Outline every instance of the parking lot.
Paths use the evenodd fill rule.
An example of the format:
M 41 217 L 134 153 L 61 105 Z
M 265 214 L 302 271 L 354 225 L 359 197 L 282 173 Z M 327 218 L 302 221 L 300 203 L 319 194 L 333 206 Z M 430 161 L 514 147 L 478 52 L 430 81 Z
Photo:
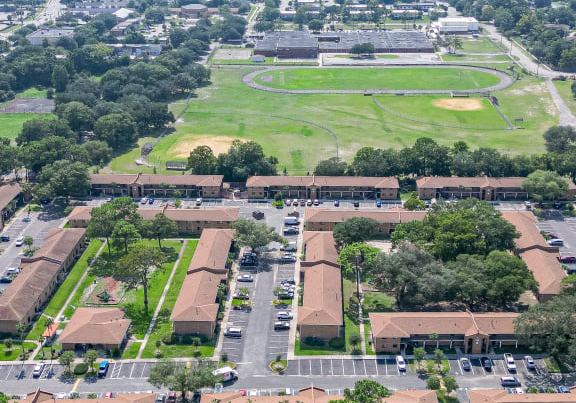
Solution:
M 395 359 L 303 359 L 289 361 L 285 374 L 295 376 L 321 375 L 326 376 L 394 376 L 417 375 L 410 364 L 405 372 L 399 372 Z M 499 376 L 541 374 L 548 373 L 543 360 L 536 360 L 536 371 L 529 371 L 526 366 L 523 360 L 516 360 L 517 372 L 510 372 L 502 359 L 493 359 L 493 371 L 486 371 L 482 366 L 478 357 L 470 359 L 472 366 L 471 371 L 463 371 L 459 361 L 454 359 L 449 360 L 450 369 L 448 373 L 452 375 L 459 375 L 467 377 L 490 376 Z

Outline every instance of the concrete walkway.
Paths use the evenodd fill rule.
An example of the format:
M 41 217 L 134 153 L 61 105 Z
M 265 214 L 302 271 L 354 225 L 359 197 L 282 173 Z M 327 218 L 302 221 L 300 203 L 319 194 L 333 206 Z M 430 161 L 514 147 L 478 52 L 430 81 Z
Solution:
M 564 100 L 560 95 L 556 87 L 550 78 L 546 78 L 546 84 L 551 96 L 554 103 L 559 111 L 559 125 L 568 126 L 576 126 L 576 118 L 573 114 L 571 110 L 566 104 Z
M 365 94 L 365 93 L 378 94 L 449 94 L 453 92 L 474 94 L 495 91 L 507 88 L 514 83 L 513 77 L 501 71 L 487 68 L 452 64 L 448 65 L 428 64 L 422 65 L 412 65 L 408 66 L 404 65 L 368 66 L 352 66 L 322 67 L 326 69 L 332 68 L 343 69 L 343 68 L 368 69 L 400 68 L 404 67 L 417 68 L 430 68 L 468 70 L 483 72 L 497 76 L 500 80 L 498 84 L 488 87 L 476 89 L 460 90 L 451 89 L 423 90 L 414 89 L 410 90 L 377 89 L 355 90 L 338 90 L 316 89 L 291 90 L 271 87 L 254 82 L 255 77 L 264 73 L 276 70 L 311 68 L 319 68 L 317 67 L 295 67 L 277 66 L 251 72 L 242 77 L 242 81 L 247 85 L 255 89 L 277 93 L 292 94 Z
M 179 252 L 178 257 L 173 265 L 170 275 L 167 281 L 162 294 L 157 305 L 144 338 L 141 344 L 136 358 L 140 359 L 154 327 L 166 296 L 170 287 L 178 266 L 189 240 L 183 240 L 182 246 Z

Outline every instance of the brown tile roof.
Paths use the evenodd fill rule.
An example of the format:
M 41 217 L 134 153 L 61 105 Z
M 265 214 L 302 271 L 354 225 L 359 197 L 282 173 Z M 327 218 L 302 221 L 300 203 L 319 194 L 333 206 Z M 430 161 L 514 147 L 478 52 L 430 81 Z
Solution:
M 156 393 L 139 393 L 137 394 L 119 394 L 112 398 L 106 398 L 105 403 L 154 403 L 156 399 Z M 38 389 L 34 392 L 28 393 L 26 399 L 22 400 L 18 399 L 12 400 L 11 403 L 19 402 L 20 403 L 38 403 L 46 401 L 52 401 L 55 397 L 53 393 L 47 392 Z M 79 399 L 58 399 L 58 403 L 98 403 L 98 400 L 81 398 Z
M 18 183 L 11 183 L 0 187 L 0 211 L 2 210 L 23 191 L 21 187 Z
M 544 248 L 548 248 L 549 246 L 536 225 L 536 218 L 531 212 L 525 211 L 501 211 L 503 218 L 515 226 L 520 236 L 520 237 L 515 240 L 515 248 L 520 251 L 537 246 Z M 558 250 L 558 248 L 551 248 L 553 249 Z
M 306 257 L 305 261 L 301 261 L 301 265 L 309 266 L 318 263 L 322 262 L 334 265 L 339 268 L 338 261 L 338 251 L 336 247 L 332 232 L 324 231 L 305 231 L 303 234 L 303 241 L 306 248 Z
M 117 345 L 121 344 L 127 332 L 131 322 L 131 319 L 125 319 L 123 310 L 116 308 L 77 308 L 71 319 L 66 327 L 58 338 L 58 343 L 73 344 L 92 344 Z
M 234 238 L 234 230 L 222 229 L 205 229 L 202 233 L 186 276 L 171 315 L 171 321 L 216 321 L 219 306 L 216 302 L 219 284 L 226 280 L 228 271 L 226 267 L 227 258 Z
M 68 216 L 69 221 L 70 220 L 83 220 L 87 221 L 91 219 L 91 212 L 93 208 L 92 206 L 76 206 L 70 213 Z
M 236 221 L 239 216 L 239 212 L 240 208 L 220 208 L 216 209 L 165 209 L 164 214 L 172 220 L 185 222 L 186 221 L 208 221 L 229 222 Z
M 341 273 L 339 268 L 326 264 L 322 263 L 307 267 L 301 267 L 301 271 L 305 273 L 304 282 L 303 305 L 298 308 L 298 325 L 343 325 L 342 288 Z
M 393 177 L 348 177 L 344 176 L 340 177 L 334 176 L 254 176 L 247 179 L 246 187 L 255 187 L 288 186 L 294 186 L 305 187 L 309 186 L 330 187 L 330 186 L 339 187 L 343 186 L 358 187 L 391 188 L 399 188 L 398 179 Z
M 482 188 L 486 187 L 503 188 L 520 188 L 522 183 L 527 177 L 485 177 L 423 177 L 416 180 L 417 188 L 428 188 L 439 189 L 449 187 Z M 576 185 L 569 179 L 565 178 L 568 183 L 570 190 L 576 189 Z
M 77 245 L 85 233 L 84 229 L 51 229 L 47 234 L 43 246 L 37 250 L 33 258 L 22 258 L 20 266 L 21 272 L 0 296 L 0 317 L 4 320 L 26 321 L 25 315 L 37 306 L 38 302 L 47 289 L 56 278 L 61 270 L 63 262 Z
M 549 247 L 536 225 L 536 219 L 531 212 L 514 212 L 506 211 L 501 213 L 505 219 L 514 225 L 520 234 L 519 238 L 515 240 L 516 251 L 526 264 L 529 270 L 533 273 L 534 277 L 538 283 L 539 294 L 558 294 L 561 289 L 561 281 L 567 275 L 557 259 L 559 255 L 557 247 Z
M 409 222 L 417 220 L 423 220 L 427 213 L 424 211 L 408 211 L 400 209 L 377 211 L 349 210 L 327 209 L 306 209 L 305 211 L 304 218 L 305 222 L 329 222 L 338 223 L 354 217 L 364 217 L 371 218 L 380 223 L 398 223 Z
M 215 401 L 219 403 L 279 403 L 278 396 L 242 396 L 240 392 L 224 392 L 222 393 L 214 393 L 202 394 L 200 403 L 211 403 Z M 438 403 L 437 397 L 435 392 L 430 390 L 397 390 L 389 397 L 382 400 L 386 403 Z M 340 395 L 330 395 L 326 394 L 325 390 L 315 387 L 309 387 L 299 391 L 298 395 L 292 396 L 283 396 L 281 400 L 291 403 L 327 403 L 333 400 L 343 400 L 344 397 Z
M 114 183 L 124 185 L 136 184 L 147 185 L 159 185 L 163 184 L 170 185 L 207 186 L 222 186 L 223 175 L 159 175 L 137 174 L 91 174 L 90 177 L 92 185 L 108 185 Z
M 205 268 L 208 269 L 225 269 L 230 249 L 234 238 L 235 231 L 230 229 L 205 229 L 201 236 L 190 264 L 190 270 Z
M 500 334 L 514 334 L 514 321 L 518 313 L 477 313 L 473 314 L 469 312 L 395 312 L 393 313 L 369 313 L 373 337 L 386 338 L 386 337 L 397 338 L 410 337 L 411 335 L 444 334 L 473 335 L 479 333 L 491 335 Z
M 468 393 L 470 403 L 563 403 L 576 402 L 576 394 L 572 393 L 534 393 L 520 394 L 508 393 L 504 390 L 469 390 Z
M 533 274 L 534 277 L 538 283 L 538 289 L 540 294 L 558 294 L 562 287 L 561 283 L 566 274 L 558 260 L 559 254 L 538 249 L 531 249 L 521 253 L 520 256 L 528 268 Z

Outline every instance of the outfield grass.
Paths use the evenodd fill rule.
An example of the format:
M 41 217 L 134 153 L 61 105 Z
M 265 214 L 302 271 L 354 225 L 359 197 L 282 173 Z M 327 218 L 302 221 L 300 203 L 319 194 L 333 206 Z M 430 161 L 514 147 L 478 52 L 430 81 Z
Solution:
M 55 116 L 53 114 L 31 113 L 0 113 L 0 137 L 12 139 L 16 138 L 21 131 L 23 125 L 27 120 L 39 118 L 52 118 Z
M 44 314 L 57 319 L 56 317 L 79 280 L 85 272 L 90 262 L 95 256 L 103 242 L 98 239 L 93 239 L 88 247 L 73 267 L 64 281 L 59 287 L 44 310 Z M 29 340 L 37 340 L 46 328 L 45 323 L 46 318 L 42 316 L 25 338 Z
M 558 123 L 557 114 L 544 83 L 537 79 L 523 76 L 521 80 L 506 89 L 492 93 L 500 99 L 500 106 L 510 118 L 523 116 L 526 129 L 522 130 L 474 130 L 438 127 L 434 125 L 410 121 L 385 112 L 374 105 L 371 97 L 365 97 L 360 94 L 345 95 L 333 94 L 292 94 L 286 95 L 256 90 L 245 85 L 240 80 L 252 68 L 212 68 L 212 86 L 198 90 L 198 98 L 192 99 L 189 110 L 175 126 L 176 131 L 162 139 L 148 158 L 158 165 L 157 173 L 165 173 L 164 162 L 168 160 L 184 160 L 193 147 L 199 144 L 211 145 L 211 137 L 226 137 L 230 139 L 253 140 L 261 144 L 266 154 L 279 158 L 278 172 L 286 168 L 289 173 L 305 175 L 313 170 L 318 160 L 336 155 L 335 141 L 329 132 L 311 124 L 322 125 L 333 130 L 338 138 L 340 157 L 349 161 L 360 147 L 400 148 L 412 145 L 417 138 L 427 136 L 444 145 L 451 145 L 458 140 L 465 140 L 472 149 L 479 147 L 492 147 L 511 154 L 544 152 L 544 144 L 542 135 L 546 129 Z M 115 159 L 101 172 L 152 173 L 153 168 L 134 165 L 134 161 L 141 153 L 136 149 Z M 421 108 L 424 101 L 415 101 L 415 97 L 409 97 L 419 108 L 419 116 L 436 118 L 448 115 L 448 111 L 435 109 L 428 111 Z M 486 63 L 482 66 L 505 70 L 509 63 Z M 407 101 L 400 97 L 389 99 L 390 109 Z M 170 105 L 171 110 L 176 114 L 184 107 L 183 101 Z M 488 123 L 503 121 L 499 116 L 487 115 Z M 411 107 L 403 113 L 417 112 Z
M 316 69 L 302 68 L 300 69 L 291 69 L 267 71 L 255 77 L 256 82 L 265 86 L 292 90 L 313 89 L 340 90 L 359 90 L 383 88 L 397 90 L 422 89 L 443 89 L 458 90 L 484 88 L 498 84 L 501 79 L 491 74 L 478 71 L 461 69 L 423 68 L 373 68 L 369 69 L 357 68 L 344 68 Z
M 459 52 L 474 53 L 492 53 L 503 52 L 503 50 L 497 45 L 488 39 L 484 37 L 480 37 L 473 39 L 462 39 L 462 48 L 457 50 Z
M 177 299 L 198 242 L 197 240 L 192 240 L 187 243 L 166 297 L 160 311 L 168 313 L 159 317 L 143 351 L 142 358 L 155 358 L 156 344 L 165 335 L 172 334 L 172 323 L 169 318 Z M 168 345 L 162 344 L 159 348 L 163 358 L 188 357 L 193 357 L 196 347 L 188 344 L 176 344 Z M 212 357 L 215 346 L 215 342 L 213 340 L 197 348 L 202 353 L 202 357 Z
M 560 95 L 568 107 L 569 107 L 573 114 L 576 114 L 576 101 L 572 92 L 571 87 L 573 81 L 553 81 L 553 83 L 556 87 Z

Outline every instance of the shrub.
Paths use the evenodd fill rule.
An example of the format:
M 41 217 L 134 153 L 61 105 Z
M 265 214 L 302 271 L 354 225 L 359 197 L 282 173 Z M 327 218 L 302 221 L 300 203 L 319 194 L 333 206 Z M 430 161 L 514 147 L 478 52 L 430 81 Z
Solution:
M 114 358 L 119 358 L 121 354 L 120 353 L 120 349 L 117 347 L 116 346 L 113 350 L 112 354 Z
M 321 339 L 316 337 L 307 337 L 305 340 L 305 344 L 312 346 L 324 346 L 325 344 L 324 340 Z
M 190 335 L 183 335 L 181 341 L 182 344 L 191 345 L 193 341 L 193 337 Z
M 350 335 L 349 339 L 349 343 L 353 346 L 354 346 L 358 345 L 361 341 L 360 335 L 355 333 L 354 333 Z
M 86 363 L 79 363 L 75 365 L 74 370 L 74 374 L 77 375 L 82 375 L 86 373 L 88 369 L 88 364 Z
M 87 398 L 90 399 L 95 399 L 97 398 L 97 394 L 95 393 L 91 393 L 87 395 Z
M 435 377 L 428 378 L 426 384 L 427 382 L 427 389 L 434 390 L 439 390 L 440 388 L 440 380 L 439 378 L 434 376 Z
M 539 388 L 534 386 L 527 388 L 527 393 L 539 393 Z
M 223 352 L 220 357 L 220 360 L 223 362 L 228 362 L 228 354 L 225 352 Z
M 165 345 L 171 345 L 176 343 L 177 341 L 177 337 L 175 334 L 171 333 L 166 333 L 168 334 L 163 335 L 161 339 L 162 341 Z
M 340 337 L 334 337 L 336 338 L 332 338 L 329 342 L 329 346 L 332 348 L 336 349 L 340 349 L 344 347 L 345 343 L 345 342 L 344 338 Z
M 80 398 L 80 394 L 76 392 L 72 392 L 69 397 L 71 399 L 78 399 Z
M 361 355 L 362 353 L 362 351 L 360 347 L 356 346 L 352 348 L 351 353 L 353 355 Z
M 193 354 L 194 357 L 197 358 L 198 358 L 202 356 L 202 352 L 199 350 L 195 350 Z

